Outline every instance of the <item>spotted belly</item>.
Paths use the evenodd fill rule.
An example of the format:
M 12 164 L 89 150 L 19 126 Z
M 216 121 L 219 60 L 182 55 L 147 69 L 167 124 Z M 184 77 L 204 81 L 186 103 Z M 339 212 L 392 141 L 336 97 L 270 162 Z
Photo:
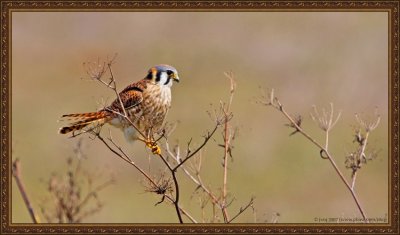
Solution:
M 134 125 L 147 137 L 151 136 L 162 128 L 166 116 L 170 107 L 171 101 L 170 90 L 165 91 L 154 89 L 149 88 L 146 92 L 143 92 L 143 100 L 139 105 L 135 106 L 130 109 L 126 110 L 127 114 Z M 128 141 L 133 141 L 142 138 L 141 134 L 127 121 L 120 117 L 115 117 L 110 123 L 115 126 L 123 130 L 125 136 Z

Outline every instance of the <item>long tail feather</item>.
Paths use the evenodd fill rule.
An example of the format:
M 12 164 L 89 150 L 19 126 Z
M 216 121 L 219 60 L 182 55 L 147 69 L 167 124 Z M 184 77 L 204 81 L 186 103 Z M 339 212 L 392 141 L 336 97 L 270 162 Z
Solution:
M 74 120 L 85 119 L 90 117 L 94 117 L 98 116 L 101 111 L 100 112 L 96 112 L 82 113 L 69 114 L 65 114 L 61 116 L 61 119 L 66 120 Z
M 78 121 L 72 123 L 68 126 L 63 127 L 59 129 L 59 133 L 62 134 L 67 134 L 67 133 L 80 130 L 89 125 L 92 124 L 98 125 L 102 125 L 108 121 L 109 117 L 108 113 L 104 111 L 100 111 L 98 112 L 85 113 L 77 114 L 67 114 L 62 116 L 62 118 L 69 118 L 69 120 L 73 119 Z

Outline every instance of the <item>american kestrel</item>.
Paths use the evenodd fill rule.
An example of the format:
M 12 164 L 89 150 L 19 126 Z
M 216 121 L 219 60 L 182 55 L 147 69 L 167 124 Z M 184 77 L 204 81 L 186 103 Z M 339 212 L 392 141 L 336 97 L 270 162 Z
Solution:
M 160 130 L 171 105 L 171 88 L 174 81 L 179 82 L 178 72 L 174 67 L 167 65 L 158 65 L 149 69 L 147 76 L 143 79 L 128 86 L 123 90 L 119 94 L 121 101 L 117 98 L 107 107 L 95 112 L 63 115 L 62 118 L 75 121 L 68 126 L 60 128 L 59 133 L 64 134 L 77 131 L 83 131 L 97 126 L 101 126 L 107 123 L 123 130 L 125 136 L 128 141 L 134 141 L 139 139 L 144 140 L 135 128 L 135 127 L 144 134 L 146 143 L 150 140 L 152 134 Z M 127 115 L 135 126 L 133 126 L 119 114 L 125 114 L 120 104 L 122 103 Z

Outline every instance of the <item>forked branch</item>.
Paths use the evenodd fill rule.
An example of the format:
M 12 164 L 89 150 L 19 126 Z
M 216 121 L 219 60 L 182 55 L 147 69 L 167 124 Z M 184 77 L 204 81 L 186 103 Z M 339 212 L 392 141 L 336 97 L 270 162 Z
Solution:
M 328 159 L 334 169 L 336 173 L 344 184 L 351 194 L 364 220 L 367 224 L 367 217 L 363 208 L 352 186 L 346 179 L 343 174 L 340 170 L 335 162 L 333 157 L 328 150 L 328 134 L 326 136 L 326 141 L 325 146 L 321 144 L 309 135 L 289 113 L 285 109 L 283 105 L 275 95 L 273 88 L 268 94 L 264 93 L 259 103 L 260 103 L 266 106 L 271 106 L 283 114 L 285 118 L 289 120 L 290 124 L 289 125 L 320 149 L 320 156 L 325 159 Z M 318 123 L 321 129 L 328 133 L 337 122 L 340 116 L 340 111 L 336 118 L 334 118 L 333 109 L 333 104 L 331 104 L 331 110 L 329 114 L 325 111 L 323 111 L 321 116 L 316 109 L 314 110 L 315 114 L 311 118 Z M 367 125 L 370 127 L 376 127 L 377 125 L 372 125 Z

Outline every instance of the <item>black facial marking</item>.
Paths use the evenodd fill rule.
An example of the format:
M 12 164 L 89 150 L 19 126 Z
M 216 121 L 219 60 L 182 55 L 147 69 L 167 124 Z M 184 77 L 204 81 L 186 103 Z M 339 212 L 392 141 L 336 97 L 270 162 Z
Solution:
M 159 82 L 161 79 L 161 73 L 159 70 L 156 75 L 156 82 Z
M 150 71 L 146 77 L 146 79 L 152 79 L 152 72 Z
M 165 85 L 167 85 L 170 81 L 171 78 L 169 76 L 164 84 Z

